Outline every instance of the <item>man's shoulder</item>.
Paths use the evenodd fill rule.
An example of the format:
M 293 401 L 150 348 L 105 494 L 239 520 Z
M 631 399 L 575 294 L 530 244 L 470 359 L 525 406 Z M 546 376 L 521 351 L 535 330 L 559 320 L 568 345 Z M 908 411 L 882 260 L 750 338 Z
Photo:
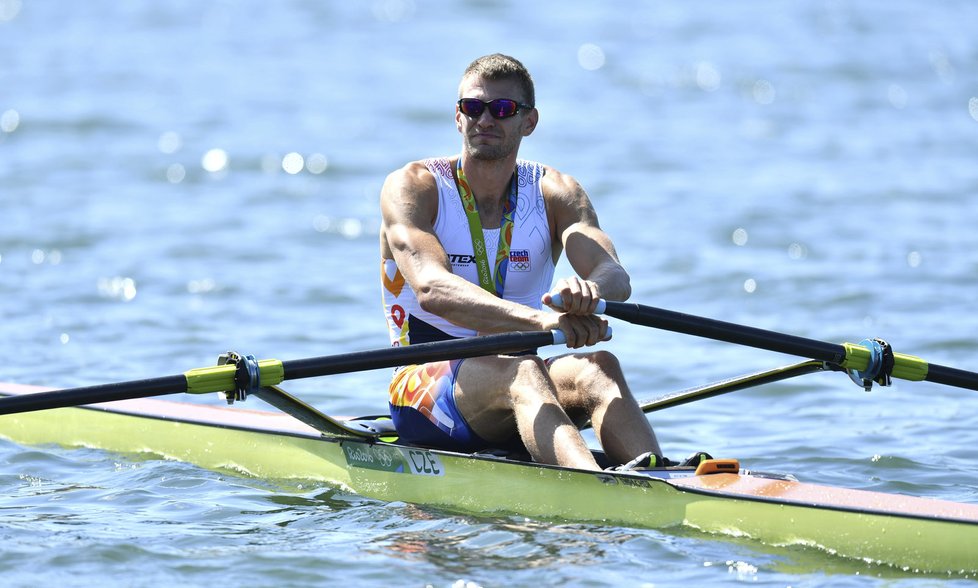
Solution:
M 584 192 L 582 187 L 575 177 L 569 174 L 562 172 L 551 166 L 542 165 L 541 184 L 541 188 L 544 196 L 549 199 L 561 201 L 572 201 L 580 198 Z
M 417 160 L 406 163 L 401 167 L 394 170 L 390 175 L 394 176 L 409 177 L 416 177 L 428 175 L 432 175 L 426 164 L 427 160 Z
M 399 190 L 422 191 L 436 189 L 435 176 L 428 164 L 429 160 L 416 160 L 408 163 L 390 173 L 387 178 L 386 183 L 388 187 L 393 187 Z

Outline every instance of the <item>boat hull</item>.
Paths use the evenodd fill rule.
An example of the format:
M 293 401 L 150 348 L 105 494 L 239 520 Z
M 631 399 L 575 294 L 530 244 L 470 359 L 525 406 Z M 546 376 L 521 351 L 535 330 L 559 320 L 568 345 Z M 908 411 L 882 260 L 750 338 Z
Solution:
M 150 399 L 116 402 L 102 405 L 0 416 L 0 436 L 27 445 L 55 443 L 66 447 L 87 447 L 194 463 L 205 468 L 270 479 L 322 481 L 367 497 L 435 506 L 463 513 L 517 515 L 548 521 L 568 521 L 661 529 L 685 527 L 713 534 L 750 538 L 771 546 L 808 546 L 849 558 L 882 563 L 911 571 L 978 574 L 978 506 L 919 498 L 827 487 L 743 473 L 693 476 L 689 470 L 657 472 L 655 476 L 631 473 L 593 472 L 530 463 L 486 455 L 465 455 L 351 438 L 327 437 L 284 414 Z M 0 393 L 30 393 L 38 388 L 0 384 Z

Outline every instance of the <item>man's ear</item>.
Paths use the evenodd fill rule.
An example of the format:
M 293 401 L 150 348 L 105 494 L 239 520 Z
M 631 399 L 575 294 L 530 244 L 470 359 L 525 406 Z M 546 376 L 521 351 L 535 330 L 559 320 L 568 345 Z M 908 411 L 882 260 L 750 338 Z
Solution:
M 534 107 L 526 116 L 523 121 L 523 136 L 529 136 L 535 129 L 539 120 L 539 111 Z

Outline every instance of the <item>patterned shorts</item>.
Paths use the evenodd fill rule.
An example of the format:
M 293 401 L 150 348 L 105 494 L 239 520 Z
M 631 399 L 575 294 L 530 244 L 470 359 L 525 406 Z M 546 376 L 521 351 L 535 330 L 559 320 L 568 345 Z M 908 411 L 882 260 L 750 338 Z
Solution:
M 467 453 L 489 448 L 493 445 L 483 440 L 470 429 L 468 424 L 459 412 L 455 402 L 454 389 L 459 368 L 463 360 L 451 360 L 402 367 L 396 371 L 389 387 L 391 416 L 401 441 L 411 444 Z

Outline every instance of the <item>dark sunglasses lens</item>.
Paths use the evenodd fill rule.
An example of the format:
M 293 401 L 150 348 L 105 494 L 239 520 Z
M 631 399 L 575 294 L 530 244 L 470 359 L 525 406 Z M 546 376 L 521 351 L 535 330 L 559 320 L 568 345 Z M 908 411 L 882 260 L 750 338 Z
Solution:
M 475 99 L 462 99 L 459 103 L 459 107 L 462 113 L 471 117 L 480 117 L 484 109 L 484 104 L 482 101 Z
M 515 115 L 518 108 L 517 102 L 507 99 L 497 99 L 490 102 L 489 105 L 491 115 L 496 118 L 507 118 Z

